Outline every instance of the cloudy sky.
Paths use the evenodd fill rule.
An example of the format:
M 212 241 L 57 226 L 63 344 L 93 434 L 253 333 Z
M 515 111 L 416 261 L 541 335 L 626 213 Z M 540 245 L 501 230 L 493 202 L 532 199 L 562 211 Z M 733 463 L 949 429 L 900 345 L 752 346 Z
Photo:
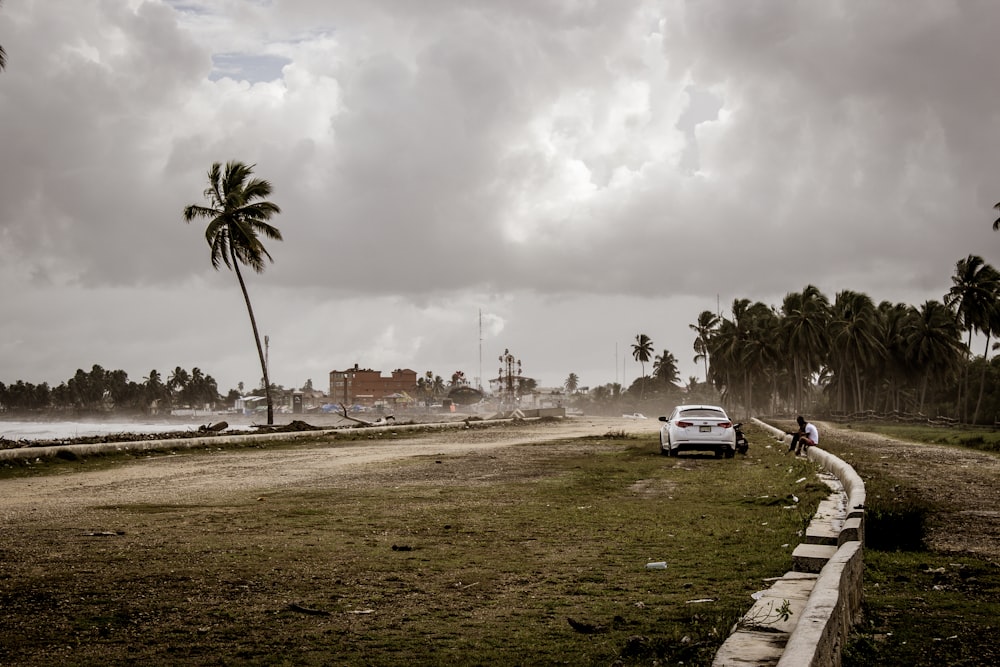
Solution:
M 990 0 L 787 1 L 653 0 L 7 0 L 0 8 L 0 37 L 8 62 L 0 78 L 0 381 L 61 382 L 96 363 L 140 381 L 152 370 L 200 367 L 226 389 L 261 379 L 247 313 L 233 272 L 212 270 L 202 223 L 184 224 L 182 209 L 202 200 L 210 164 L 241 159 L 273 184 L 284 241 L 268 245 L 275 262 L 247 281 L 262 334 L 268 334 L 272 382 L 326 387 L 328 371 L 352 366 L 493 377 L 506 347 L 543 386 L 559 385 L 574 371 L 585 386 L 632 380 L 640 373 L 628 350 L 639 332 L 678 357 L 683 377 L 698 375 L 689 326 L 703 309 L 727 311 L 736 297 L 778 305 L 785 294 L 813 283 L 831 298 L 841 289 L 865 291 L 875 299 L 919 304 L 946 293 L 956 262 L 972 252 L 1000 265 L 1000 234 L 991 230 L 1000 194 L 999 4 Z

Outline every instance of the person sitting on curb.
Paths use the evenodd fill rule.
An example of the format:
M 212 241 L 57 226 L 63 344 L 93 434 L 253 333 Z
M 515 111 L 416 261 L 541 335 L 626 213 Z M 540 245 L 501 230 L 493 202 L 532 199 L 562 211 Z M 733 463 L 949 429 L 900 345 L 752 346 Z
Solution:
M 819 437 L 818 430 L 815 425 L 807 421 L 800 415 L 796 418 L 799 428 L 798 432 L 786 432 L 793 437 L 789 447 L 789 452 L 795 451 L 795 455 L 804 454 L 809 446 L 817 445 L 819 441 Z

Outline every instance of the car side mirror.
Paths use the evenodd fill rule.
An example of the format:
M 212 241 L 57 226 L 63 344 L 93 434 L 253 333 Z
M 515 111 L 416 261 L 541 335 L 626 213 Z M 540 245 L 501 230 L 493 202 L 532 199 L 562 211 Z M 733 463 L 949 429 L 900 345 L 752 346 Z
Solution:
M 660 416 L 658 419 L 660 420 L 658 421 L 666 422 L 668 421 L 668 417 L 664 416 Z

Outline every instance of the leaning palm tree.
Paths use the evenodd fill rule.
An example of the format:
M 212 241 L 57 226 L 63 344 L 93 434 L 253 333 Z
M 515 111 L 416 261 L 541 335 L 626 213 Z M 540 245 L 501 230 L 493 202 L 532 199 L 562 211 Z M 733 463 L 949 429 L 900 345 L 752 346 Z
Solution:
M 6 63 L 6 54 L 1 44 L 0 46 L 0 70 L 5 69 Z M 0 4 L 2 4 L 2 0 L 0 0 Z
M 263 375 L 267 408 L 267 424 L 273 424 L 273 409 L 267 365 L 251 303 L 239 266 L 243 264 L 261 274 L 265 267 L 265 259 L 274 261 L 260 240 L 259 235 L 274 240 L 283 240 L 280 231 L 268 223 L 271 217 L 280 212 L 280 207 L 266 199 L 273 189 L 269 182 L 252 176 L 254 166 L 231 160 L 226 164 L 224 172 L 219 162 L 214 163 L 208 173 L 209 185 L 203 194 L 210 201 L 210 206 L 189 205 L 184 210 L 184 220 L 189 223 L 196 218 L 205 218 L 209 220 L 204 236 L 211 249 L 211 263 L 217 271 L 222 264 L 236 273 L 249 314 Z

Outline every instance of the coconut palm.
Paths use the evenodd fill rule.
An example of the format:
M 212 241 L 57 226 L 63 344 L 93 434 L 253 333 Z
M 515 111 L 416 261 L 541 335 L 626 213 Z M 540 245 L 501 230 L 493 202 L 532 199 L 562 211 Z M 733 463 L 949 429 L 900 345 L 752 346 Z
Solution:
M 884 355 L 885 349 L 879 337 L 877 312 L 873 300 L 866 294 L 845 290 L 837 294 L 832 310 L 832 315 L 830 323 L 832 360 L 840 389 L 842 409 L 846 398 L 845 389 L 850 388 L 854 395 L 854 410 L 864 409 L 865 381 L 876 362 Z
M 956 270 L 952 278 L 952 286 L 944 298 L 944 304 L 953 311 L 958 322 L 968 334 L 967 347 L 971 355 L 971 339 L 975 331 L 987 332 L 992 311 L 996 309 L 996 301 L 1000 274 L 979 256 L 970 255 L 956 263 Z M 967 411 L 964 407 L 968 401 L 968 366 L 959 385 L 959 404 L 963 420 L 967 415 Z
M 723 316 L 713 334 L 706 342 L 706 353 L 710 354 L 712 362 L 709 368 L 709 379 L 722 397 L 728 399 L 734 395 L 734 384 L 733 379 L 740 371 L 739 353 L 741 348 L 739 331 L 735 322 Z
M 697 335 L 693 345 L 696 355 L 693 360 L 697 363 L 699 361 L 703 361 L 704 365 L 706 382 L 708 379 L 708 368 L 709 362 L 708 343 L 710 338 L 717 328 L 719 324 L 719 318 L 716 314 L 706 310 L 700 313 L 696 324 L 688 324 L 689 328 L 694 331 Z
M 579 386 L 579 379 L 576 373 L 571 372 L 564 383 L 564 386 L 568 393 L 572 394 L 576 392 Z
M 991 339 L 992 335 L 1000 335 L 1000 298 L 1000 273 L 995 272 L 996 276 L 996 281 L 994 285 L 994 295 L 985 315 L 984 325 L 982 330 L 986 338 L 978 397 L 973 413 L 972 423 L 977 424 L 986 382 L 986 375 L 989 364 L 988 356 L 990 348 Z
M 143 387 L 147 409 L 154 410 L 159 407 L 158 402 L 167 399 L 170 394 L 168 388 L 163 384 L 161 376 L 157 370 L 152 369 L 147 376 L 143 378 Z
M 999 217 L 994 221 L 993 226 L 993 228 L 996 232 L 996 230 L 1000 230 L 1000 217 Z M 1000 202 L 996 203 L 993 207 L 998 210 L 999 213 L 1000 211 Z
M 789 293 L 785 298 L 782 305 L 781 335 L 792 361 L 793 403 L 797 413 L 803 410 L 802 389 L 806 379 L 819 371 L 828 342 L 829 302 L 816 286 L 808 285 L 799 293 Z
M 653 348 L 653 341 L 645 334 L 638 334 L 636 337 L 636 342 L 632 344 L 632 354 L 635 360 L 640 362 L 642 370 L 642 378 L 643 382 L 640 394 L 640 400 L 644 393 L 645 379 L 644 364 L 650 360 Z
M 667 350 L 663 350 L 663 354 L 655 356 L 653 368 L 653 376 L 666 384 L 676 384 L 680 378 L 677 366 L 677 359 L 672 353 Z
M 957 367 L 965 350 L 961 340 L 959 326 L 951 311 L 938 301 L 926 301 L 919 311 L 914 310 L 915 316 L 909 319 L 904 332 L 908 365 L 921 371 L 921 379 L 918 411 L 923 411 L 927 387 L 932 379 L 939 378 Z
M 168 389 L 179 394 L 184 390 L 191 380 L 190 374 L 186 370 L 179 366 L 176 366 L 166 381 L 166 385 Z
M 249 315 L 263 375 L 269 425 L 273 424 L 273 409 L 267 365 L 246 285 L 239 268 L 242 264 L 261 274 L 266 266 L 265 259 L 274 262 L 259 237 L 263 236 L 272 240 L 283 240 L 280 231 L 268 222 L 273 215 L 280 213 L 280 207 L 266 199 L 273 189 L 269 182 L 252 176 L 254 166 L 231 160 L 225 166 L 224 172 L 219 162 L 214 163 L 208 173 L 209 186 L 203 193 L 210 206 L 188 205 L 183 212 L 186 223 L 201 217 L 209 220 L 204 236 L 211 249 L 211 264 L 217 271 L 222 264 L 235 272 L 242 291 Z
M 912 364 L 910 360 L 907 337 L 919 314 L 915 308 L 907 304 L 882 301 L 877 307 L 879 336 L 885 351 L 885 356 L 879 365 L 878 376 L 882 378 L 882 383 L 886 390 L 885 407 L 886 411 L 899 411 L 901 399 L 904 388 L 910 385 L 912 380 L 916 380 L 923 369 Z
M 780 334 L 780 319 L 774 309 L 761 302 L 754 302 L 738 315 L 734 312 L 734 316 L 739 318 L 740 344 L 739 357 L 744 373 L 744 394 L 748 417 L 753 414 L 754 381 L 760 378 L 772 380 L 768 389 L 772 397 L 776 391 L 777 368 L 781 361 Z

